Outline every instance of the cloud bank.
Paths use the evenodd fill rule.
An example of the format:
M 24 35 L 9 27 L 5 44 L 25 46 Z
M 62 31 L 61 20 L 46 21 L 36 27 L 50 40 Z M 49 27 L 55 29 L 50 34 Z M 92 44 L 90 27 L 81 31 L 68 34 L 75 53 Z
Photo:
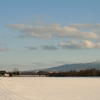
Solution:
M 92 29 L 96 28 L 100 28 L 100 23 L 96 24 L 88 23 L 78 24 L 80 23 L 71 23 L 69 26 L 76 28 L 87 28 L 85 29 L 90 28 L 94 28 Z
M 94 42 L 92 42 L 96 40 L 97 41 L 100 39 L 100 33 L 99 35 L 100 29 L 99 31 L 100 26 L 99 22 L 98 24 L 86 23 L 78 24 L 80 23 L 72 23 L 66 26 L 61 25 L 61 24 L 56 23 L 50 24 L 46 24 L 42 23 L 40 24 L 35 24 L 32 26 L 33 25 L 19 24 L 9 24 L 5 25 L 6 27 L 11 28 L 20 32 L 22 34 L 18 37 L 27 38 L 31 37 L 41 39 L 47 39 L 55 37 L 62 38 L 67 38 L 65 39 L 69 38 L 70 40 L 70 42 L 63 42 L 59 43 L 58 48 L 57 46 L 51 45 L 43 45 L 39 47 L 43 49 L 44 50 L 55 50 L 59 49 L 59 47 L 63 48 L 64 49 L 100 49 L 100 42 Z M 25 47 L 30 50 L 37 50 L 37 47 L 29 46 Z M 82 41 L 79 41 L 80 40 Z
M 74 41 L 66 42 L 62 42 L 59 44 L 59 48 L 60 47 L 64 49 L 100 49 L 100 43 L 94 43 L 90 41 L 86 40 L 82 40 L 84 41 L 79 42 L 81 41 Z
M 75 23 L 74 27 L 71 27 L 74 25 L 68 26 L 63 26 L 60 24 L 52 24 L 44 25 L 44 24 L 42 25 L 30 26 L 23 24 L 7 24 L 6 27 L 11 28 L 18 31 L 22 33 L 23 34 L 19 36 L 22 37 L 30 37 L 39 38 L 46 39 L 54 37 L 65 38 L 77 38 L 88 39 L 86 38 L 91 39 L 95 39 L 99 38 L 98 34 L 96 32 L 92 31 L 83 31 L 79 30 L 75 27 L 76 25 L 78 28 L 79 25 L 77 25 Z M 82 26 L 81 24 L 80 27 L 81 26 Z

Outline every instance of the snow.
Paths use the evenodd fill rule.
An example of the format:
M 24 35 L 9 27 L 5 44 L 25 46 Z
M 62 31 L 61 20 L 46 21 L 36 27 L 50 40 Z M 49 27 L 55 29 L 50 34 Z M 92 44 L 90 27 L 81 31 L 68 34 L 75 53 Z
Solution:
M 79 77 L 81 78 L 74 77 L 72 78 L 68 77 L 64 78 L 44 77 L 0 77 L 0 100 L 100 100 L 100 78 L 95 78 L 97 77 L 91 78 L 85 78 Z

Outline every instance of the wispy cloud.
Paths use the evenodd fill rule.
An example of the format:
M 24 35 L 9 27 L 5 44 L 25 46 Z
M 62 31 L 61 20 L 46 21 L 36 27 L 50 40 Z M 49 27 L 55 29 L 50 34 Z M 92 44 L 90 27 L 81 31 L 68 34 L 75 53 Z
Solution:
M 75 23 L 71 23 L 69 26 L 76 28 L 87 28 L 85 29 L 90 28 L 94 28 L 92 29 L 96 28 L 100 28 L 100 23 L 96 24 L 88 23 L 81 23 L 83 24 Z
M 9 51 L 9 49 L 4 47 L 0 47 L 0 51 Z
M 49 19 L 51 17 L 49 15 L 39 16 L 41 15 L 37 15 L 33 16 L 34 18 L 39 19 L 44 19 L 42 18 L 46 19 Z
M 64 49 L 100 49 L 100 42 L 96 43 L 90 42 L 92 41 L 84 40 L 80 42 L 78 41 L 74 41 L 66 42 L 62 42 L 58 45 Z
M 65 64 L 69 64 L 67 61 L 63 62 L 65 61 L 56 61 L 58 62 L 54 61 L 52 62 L 50 61 L 44 63 L 42 62 L 32 62 L 32 65 L 36 68 L 34 69 L 38 69 L 49 68 L 59 66 Z
M 39 46 L 44 50 L 57 50 L 58 48 L 56 46 L 52 45 L 41 45 L 43 46 Z
M 27 49 L 32 50 L 38 50 L 38 48 L 36 47 L 30 46 L 26 46 Z
M 53 67 L 58 65 L 60 64 L 58 64 L 47 62 L 43 63 L 45 62 L 32 62 L 32 66 L 34 66 L 34 69 L 40 69 Z
M 54 63 L 61 65 L 68 64 L 72 64 L 74 62 L 64 61 L 58 61 Z
M 60 24 L 54 23 L 56 24 L 50 24 L 46 25 L 42 24 L 44 25 L 29 26 L 24 24 L 7 24 L 6 27 L 11 28 L 15 30 L 17 30 L 21 32 L 23 34 L 19 37 L 32 37 L 46 39 L 51 38 L 57 36 L 55 37 L 63 38 L 61 37 L 66 38 L 80 38 L 85 39 L 83 38 L 94 39 L 99 38 L 98 34 L 96 32 L 92 31 L 83 31 L 79 30 L 75 27 L 72 27 L 72 25 L 70 26 L 63 26 Z

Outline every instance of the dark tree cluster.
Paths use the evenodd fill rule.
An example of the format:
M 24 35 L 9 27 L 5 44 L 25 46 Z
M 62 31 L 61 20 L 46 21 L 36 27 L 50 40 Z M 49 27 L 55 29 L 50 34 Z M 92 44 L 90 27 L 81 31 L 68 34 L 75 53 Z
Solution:
M 72 70 L 68 72 L 58 72 L 48 73 L 48 76 L 53 77 L 69 77 L 67 76 L 71 77 L 75 77 L 73 76 L 79 77 L 92 76 L 96 77 L 94 76 L 100 76 L 100 70 L 96 69 L 85 69 L 87 70 L 82 70 L 78 71 Z
M 24 71 L 26 72 L 20 72 L 20 75 L 47 75 L 49 73 L 45 71 L 40 71 L 36 72 Z
M 33 72 L 28 71 L 24 71 L 19 73 L 21 74 L 19 75 L 35 75 L 35 73 Z
M 7 72 L 7 75 L 8 73 L 11 78 L 13 75 L 19 75 L 20 74 L 19 71 L 15 71 L 17 72 Z

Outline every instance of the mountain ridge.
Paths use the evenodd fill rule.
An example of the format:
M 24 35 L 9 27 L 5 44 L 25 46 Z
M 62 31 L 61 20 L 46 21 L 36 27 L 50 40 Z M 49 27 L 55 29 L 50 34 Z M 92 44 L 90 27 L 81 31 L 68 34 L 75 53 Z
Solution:
M 66 64 L 54 67 L 41 69 L 33 70 L 29 70 L 32 71 L 44 71 L 53 72 L 57 72 L 62 71 L 62 72 L 74 70 L 78 71 L 81 70 L 91 69 L 95 68 L 96 69 L 100 69 L 100 62 L 97 61 L 97 62 L 83 63 L 67 64 Z

